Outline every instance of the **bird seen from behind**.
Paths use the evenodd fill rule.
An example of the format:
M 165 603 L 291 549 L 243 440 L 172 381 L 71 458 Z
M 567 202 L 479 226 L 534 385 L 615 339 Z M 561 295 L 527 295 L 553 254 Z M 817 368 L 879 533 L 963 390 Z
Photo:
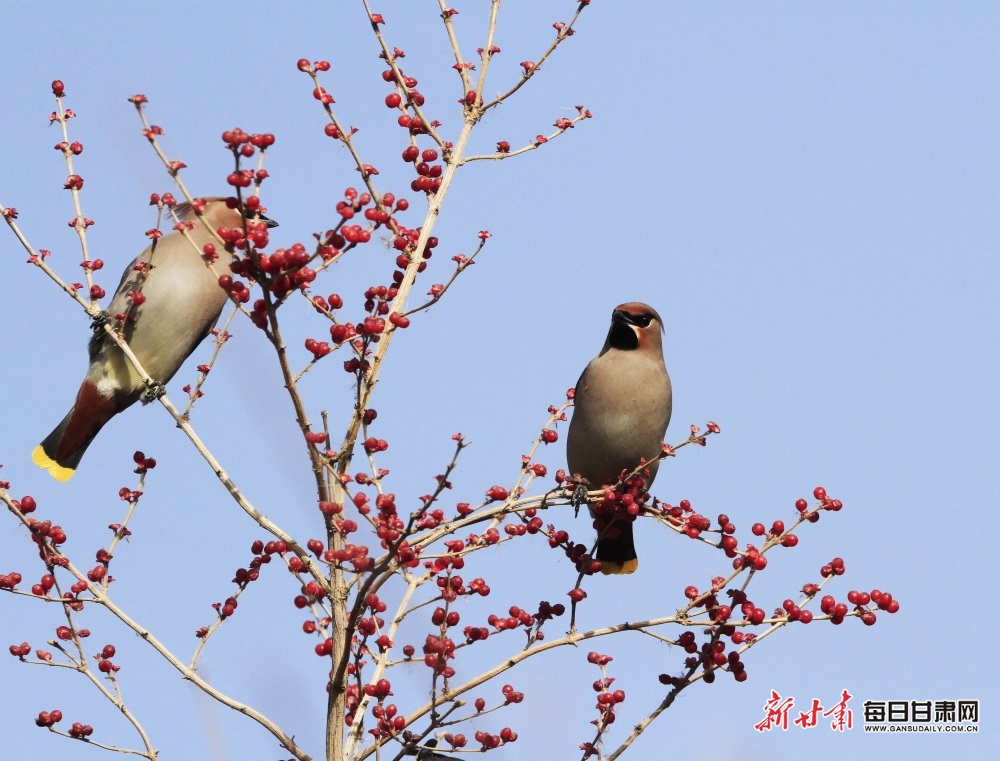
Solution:
M 90 366 L 77 393 L 75 404 L 55 429 L 34 449 L 32 460 L 60 482 L 70 480 L 87 448 L 107 421 L 142 398 L 144 403 L 156 397 L 155 389 L 148 389 L 118 345 L 105 332 L 104 323 L 114 320 L 144 370 L 159 384 L 166 384 L 215 325 L 229 296 L 220 286 L 218 276 L 202 256 L 204 245 L 218 243 L 211 232 L 222 227 L 237 228 L 243 225 L 243 214 L 220 197 L 206 198 L 199 217 L 189 203 L 177 204 L 174 210 L 181 223 L 192 225 L 185 234 L 175 231 L 150 244 L 125 270 L 120 283 L 105 313 L 95 321 L 94 334 L 89 343 Z M 269 228 L 277 225 L 271 220 L 260 218 Z

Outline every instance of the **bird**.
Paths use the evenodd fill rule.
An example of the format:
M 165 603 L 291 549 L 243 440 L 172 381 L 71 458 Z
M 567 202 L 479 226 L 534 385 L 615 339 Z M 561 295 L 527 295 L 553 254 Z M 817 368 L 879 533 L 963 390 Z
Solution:
M 671 415 L 672 390 L 662 351 L 663 320 L 654 308 L 641 302 L 627 302 L 614 307 L 609 332 L 600 353 L 586 366 L 575 387 L 574 410 L 567 437 L 567 460 L 570 473 L 588 480 L 591 489 L 617 484 L 622 475 L 638 468 L 643 460 L 651 460 L 660 453 Z M 595 555 L 604 574 L 631 574 L 638 568 L 638 560 L 633 539 L 633 522 L 620 519 L 602 530 Z M 657 460 L 649 464 L 643 478 L 646 489 L 653 483 L 659 464 Z
M 94 321 L 94 335 L 89 342 L 90 364 L 70 411 L 32 453 L 32 461 L 57 480 L 66 482 L 73 476 L 84 453 L 106 422 L 142 398 L 144 404 L 156 397 L 156 389 L 167 383 L 215 325 L 228 298 L 217 275 L 202 257 L 204 245 L 217 242 L 211 231 L 222 227 L 237 228 L 244 224 L 240 208 L 231 208 L 225 197 L 205 197 L 200 219 L 188 201 L 173 207 L 179 221 L 190 226 L 186 236 L 177 230 L 157 240 L 136 257 L 123 272 L 121 281 L 105 312 Z M 144 369 L 158 385 L 149 390 L 115 341 L 105 333 L 104 324 L 123 315 L 123 336 Z M 265 222 L 269 228 L 278 223 L 256 213 L 253 218 Z
M 406 751 L 406 755 L 416 756 L 416 761 L 459 761 L 456 757 L 444 755 L 436 752 L 438 741 L 435 739 L 429 739 L 419 747 L 413 747 Z

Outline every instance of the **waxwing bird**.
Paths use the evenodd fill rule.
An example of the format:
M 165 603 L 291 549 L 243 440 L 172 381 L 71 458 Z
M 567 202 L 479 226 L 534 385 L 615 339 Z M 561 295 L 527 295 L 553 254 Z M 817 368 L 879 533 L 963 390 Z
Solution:
M 649 460 L 659 454 L 671 414 L 672 391 L 662 352 L 662 321 L 655 309 L 643 303 L 629 302 L 617 306 L 612 313 L 611 326 L 601 352 L 587 365 L 575 387 L 574 410 L 567 437 L 567 457 L 570 473 L 587 479 L 592 490 L 617 483 L 622 475 L 639 467 L 642 459 Z M 596 553 L 604 574 L 631 574 L 639 565 L 633 541 L 633 522 L 619 519 L 605 528 Z M 658 468 L 658 461 L 650 464 L 644 480 L 646 488 L 650 487 Z
M 105 315 L 114 321 L 124 314 L 123 335 L 141 365 L 158 384 L 166 384 L 215 325 L 228 298 L 218 283 L 218 277 L 201 256 L 204 244 L 217 242 L 210 229 L 242 226 L 242 212 L 228 207 L 225 197 L 206 198 L 200 220 L 188 203 L 177 204 L 175 212 L 182 222 L 194 223 L 185 236 L 180 232 L 169 233 L 144 250 L 125 270 Z M 103 426 L 114 416 L 142 398 L 145 403 L 155 396 L 142 396 L 148 390 L 118 345 L 107 335 L 99 317 L 89 346 L 90 366 L 76 396 L 74 406 L 54 430 L 34 449 L 32 460 L 60 482 L 70 480 L 85 451 Z M 263 217 L 269 227 L 277 224 Z
M 436 751 L 438 743 L 436 739 L 429 739 L 424 743 L 424 747 L 407 751 L 406 755 L 416 756 L 416 761 L 460 761 L 453 756 L 442 755 Z

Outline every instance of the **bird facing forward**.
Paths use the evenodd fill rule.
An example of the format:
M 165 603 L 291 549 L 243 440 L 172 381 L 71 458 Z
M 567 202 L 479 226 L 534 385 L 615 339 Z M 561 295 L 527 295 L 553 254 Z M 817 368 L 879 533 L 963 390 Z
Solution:
M 671 414 L 672 391 L 662 352 L 662 321 L 655 309 L 639 301 L 617 305 L 612 314 L 611 326 L 601 352 L 586 367 L 575 387 L 574 410 L 567 437 L 567 460 L 571 474 L 585 478 L 592 489 L 616 484 L 622 476 L 639 467 L 642 460 L 650 460 L 659 454 Z M 603 529 L 596 553 L 603 574 L 631 574 L 639 566 L 633 539 L 633 522 L 622 517 Z M 651 485 L 658 468 L 658 461 L 650 464 L 643 478 L 646 489 Z
M 105 314 L 112 320 L 124 315 L 122 334 L 143 368 L 158 384 L 166 384 L 217 322 L 228 296 L 218 283 L 218 277 L 202 258 L 203 246 L 216 242 L 211 230 L 223 227 L 236 228 L 244 224 L 240 210 L 228 207 L 226 198 L 207 198 L 199 219 L 189 203 L 178 204 L 174 210 L 181 222 L 194 223 L 185 236 L 180 232 L 171 232 L 143 251 L 126 269 Z M 75 404 L 58 426 L 34 449 L 32 461 L 59 481 L 70 480 L 87 448 L 107 421 L 143 397 L 147 388 L 117 344 L 106 333 L 98 319 L 89 346 L 90 366 L 77 394 Z M 261 218 L 271 228 L 277 223 Z

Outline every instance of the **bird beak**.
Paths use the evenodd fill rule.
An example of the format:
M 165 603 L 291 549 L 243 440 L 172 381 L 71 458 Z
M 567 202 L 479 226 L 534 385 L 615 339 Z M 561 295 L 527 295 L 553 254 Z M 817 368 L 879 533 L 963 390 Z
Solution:
M 614 310 L 612 314 L 612 323 L 623 323 L 630 324 L 629 315 L 622 310 Z

